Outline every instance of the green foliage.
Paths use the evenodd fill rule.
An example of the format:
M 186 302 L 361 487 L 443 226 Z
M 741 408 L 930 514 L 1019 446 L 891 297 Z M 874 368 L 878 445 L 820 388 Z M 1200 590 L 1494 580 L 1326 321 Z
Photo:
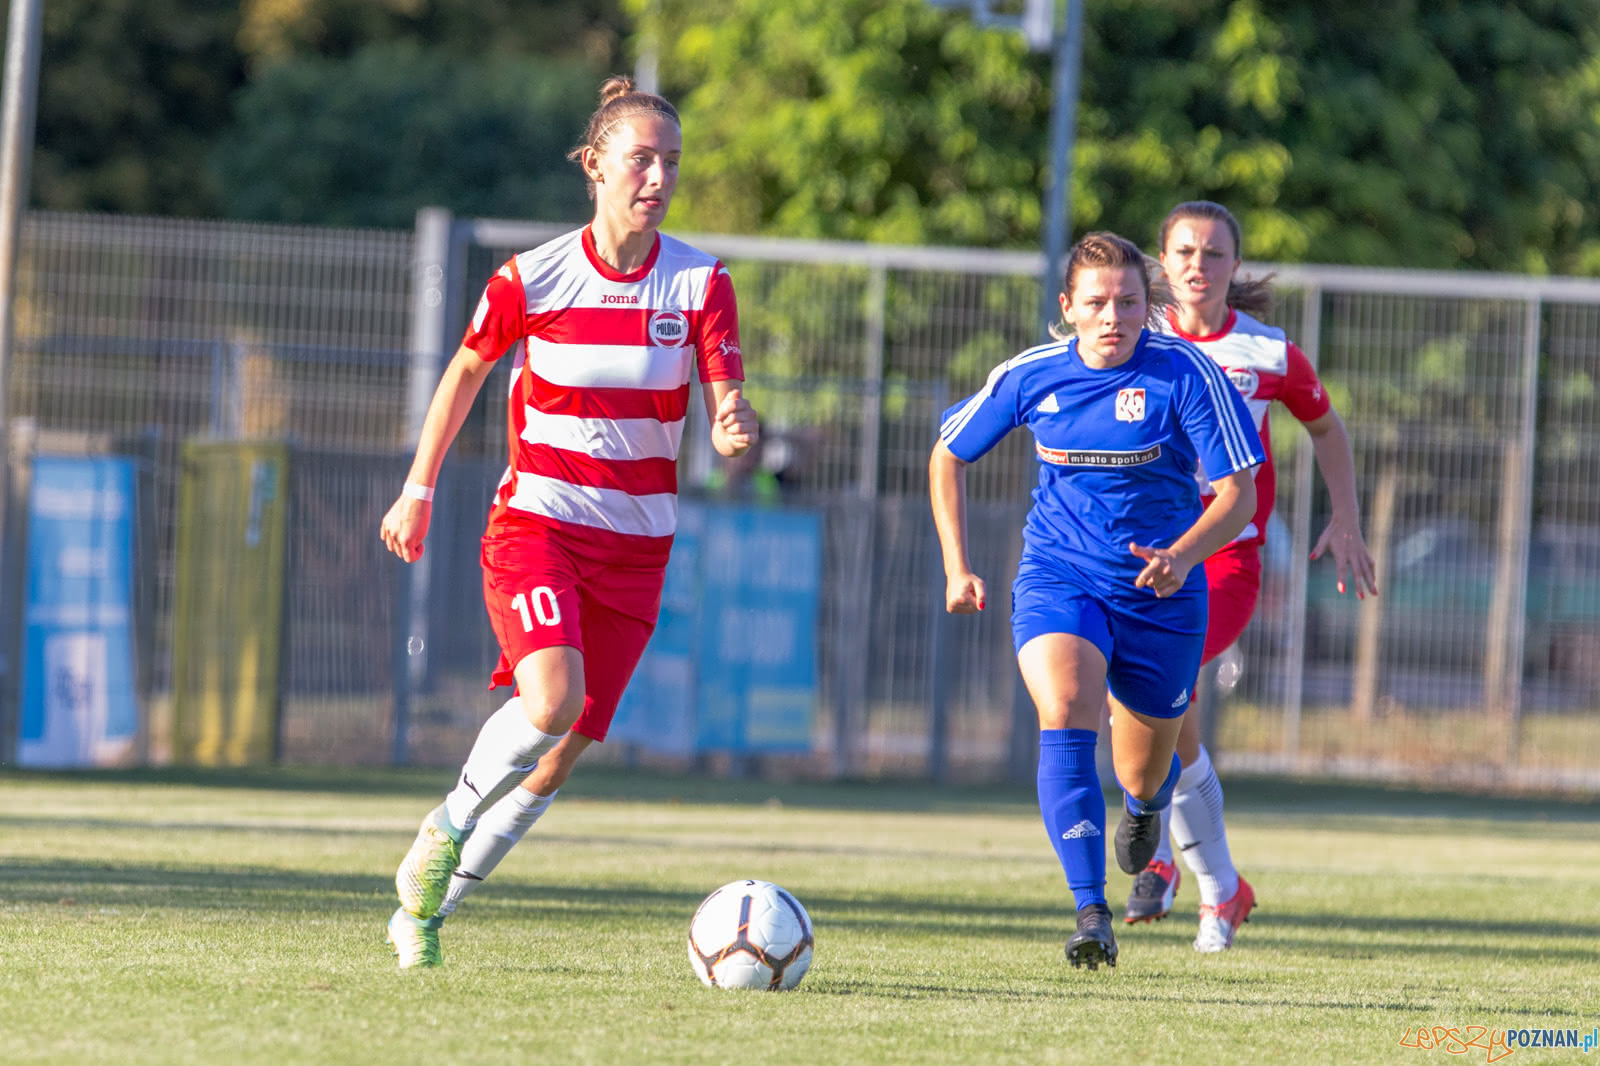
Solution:
M 1024 244 L 1033 241 L 1040 225 L 1040 205 L 1033 189 L 1047 124 L 1042 62 L 1026 57 L 1020 37 L 982 30 L 917 0 L 802 0 L 776 5 L 767 0 L 731 0 L 716 7 L 665 0 L 658 16 L 663 84 L 683 114 L 686 138 L 684 180 L 674 207 L 674 221 L 687 229 L 915 243 Z
M 31 202 L 49 209 L 209 216 L 217 211 L 217 191 L 200 165 L 212 139 L 228 120 L 230 95 L 245 80 L 241 59 L 232 41 L 239 28 L 239 14 L 229 6 L 195 0 L 51 0 L 44 4 Z
M 53 209 L 212 217 L 240 200 L 255 204 L 273 197 L 259 188 L 223 191 L 217 181 L 221 169 L 206 166 L 226 136 L 229 151 L 262 158 L 267 150 L 240 146 L 241 129 L 232 125 L 236 102 L 262 109 L 255 86 L 278 66 L 308 59 L 351 60 L 371 45 L 389 43 L 448 54 L 455 65 L 434 67 L 459 79 L 459 68 L 471 65 L 473 84 L 497 83 L 482 116 L 457 98 L 457 117 L 467 131 L 505 123 L 503 87 L 515 62 L 546 64 L 545 56 L 561 60 L 546 70 L 545 80 L 573 79 L 572 96 L 589 103 L 603 73 L 621 63 L 621 19 L 613 0 L 541 0 L 535 18 L 520 0 L 250 0 L 238 5 L 186 0 L 49 0 L 44 4 L 32 203 Z M 299 201 L 298 209 L 274 212 L 258 206 L 247 217 L 297 217 L 310 222 L 331 222 L 357 214 L 411 222 L 388 203 L 375 212 L 347 211 L 348 188 L 308 188 L 302 185 L 277 192 L 279 202 Z M 319 144 L 373 161 L 378 156 L 360 143 L 375 116 L 361 110 L 371 99 L 359 99 L 337 110 L 354 121 L 344 132 L 333 130 L 322 100 L 299 118 L 315 121 L 324 136 Z M 555 140 L 577 135 L 560 124 L 565 112 L 546 112 L 521 124 L 551 123 Z M 533 86 L 529 106 L 544 107 L 567 87 Z M 338 206 L 338 213 L 324 217 L 317 207 L 324 200 Z M 354 74 L 343 83 L 368 89 Z M 423 73 L 427 66 L 413 63 L 405 69 Z M 468 183 L 474 189 L 487 183 L 481 176 Z M 414 169 L 394 176 L 400 182 L 414 175 Z M 509 192 L 497 202 L 517 202 Z M 336 162 L 327 173 L 343 173 Z
M 1072 207 L 1076 232 L 1108 227 L 1147 243 L 1174 201 L 1203 197 L 1227 202 L 1245 222 L 1247 256 L 1280 260 L 1600 273 L 1600 4 L 1600 0 L 1555 0 L 1516 6 L 1473 0 L 1441 5 L 1248 0 L 1102 0 L 1088 5 Z M 1049 60 L 1026 53 L 1017 34 L 976 27 L 967 16 L 914 0 L 731 0 L 716 7 L 663 0 L 658 15 L 667 90 L 681 95 L 689 152 L 677 218 L 692 228 L 890 241 L 1034 247 L 1039 239 L 1049 96 Z
M 591 96 L 602 74 L 625 66 L 624 35 L 632 18 L 660 40 L 664 87 L 682 104 L 690 151 L 673 223 L 687 229 L 1029 248 L 1039 243 L 1050 98 L 1049 57 L 1027 53 L 1018 34 L 976 26 L 967 14 L 918 0 L 622 0 L 541 2 L 534 13 L 520 0 L 248 0 L 237 7 L 186 0 L 51 0 L 45 6 L 33 199 L 41 207 L 331 221 L 405 219 L 403 185 L 424 193 L 461 186 L 463 197 L 434 196 L 461 209 L 539 213 L 556 200 L 541 177 L 504 177 L 519 189 L 486 192 L 495 179 L 467 174 L 461 154 L 435 148 L 446 111 L 489 168 L 505 156 L 482 143 L 514 126 L 520 144 L 528 126 L 560 127 L 565 110 L 513 122 L 507 87 L 523 81 L 532 109 Z M 1095 0 L 1089 4 L 1072 201 L 1075 231 L 1110 227 L 1146 243 L 1173 201 L 1204 196 L 1230 204 L 1246 225 L 1246 254 L 1259 259 L 1600 274 L 1600 0 L 1327 3 L 1323 0 Z M 268 159 L 294 145 L 285 120 L 287 100 L 311 107 L 296 116 L 318 135 L 291 158 L 292 180 L 274 193 Z M 401 129 L 435 153 L 419 163 L 384 153 L 371 131 Z M 418 82 L 440 100 L 423 103 L 403 78 L 449 77 L 450 82 Z M 347 159 L 395 169 L 353 181 Z M 386 44 L 399 59 L 389 72 L 364 55 Z M 350 204 L 365 182 L 375 184 L 373 207 Z M 313 146 L 336 157 L 322 167 L 305 158 Z M 550 82 L 571 78 L 571 98 Z
M 1513 6 L 1476 0 L 1441 5 L 1286 3 L 1226 0 L 1186 4 L 1182 12 L 1144 0 L 1093 5 L 1085 78 L 1085 144 L 1079 165 L 1095 174 L 1094 186 L 1122 191 L 1095 219 L 1148 240 L 1167 200 L 1200 196 L 1230 203 L 1246 225 L 1246 253 L 1259 258 L 1423 267 L 1592 272 L 1600 261 L 1600 217 L 1592 208 L 1600 194 L 1600 4 L 1590 0 Z
M 360 226 L 409 226 L 421 205 L 444 205 L 462 214 L 562 219 L 578 217 L 588 211 L 582 180 L 564 154 L 578 139 L 593 104 L 596 78 L 584 64 L 501 57 L 470 61 L 403 43 L 365 48 L 347 60 L 293 59 L 273 66 L 238 96 L 238 119 L 213 156 L 228 215 L 234 218 Z
M 615 0 L 541 0 L 534 6 L 522 0 L 244 0 L 240 45 L 255 69 L 263 69 L 280 60 L 298 57 L 346 58 L 375 42 L 408 43 L 423 48 L 438 48 L 460 58 L 545 56 L 584 60 L 596 69 L 608 69 L 619 60 L 621 18 Z

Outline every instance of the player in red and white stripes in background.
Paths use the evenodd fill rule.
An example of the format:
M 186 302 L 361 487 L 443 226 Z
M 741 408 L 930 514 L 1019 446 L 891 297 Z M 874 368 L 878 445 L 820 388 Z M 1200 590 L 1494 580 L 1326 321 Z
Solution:
M 1307 356 L 1280 330 L 1257 319 L 1270 305 L 1270 279 L 1237 279 L 1242 243 L 1239 222 L 1224 206 L 1208 201 L 1192 201 L 1174 206 L 1160 229 L 1160 258 L 1174 301 L 1166 328 L 1197 346 L 1225 370 L 1251 411 L 1268 457 L 1256 470 L 1257 514 L 1239 537 L 1204 563 L 1210 600 L 1203 663 L 1209 662 L 1239 639 L 1256 609 L 1261 579 L 1260 551 L 1275 498 L 1275 475 L 1266 412 L 1273 401 L 1281 402 L 1306 428 L 1332 503 L 1331 519 L 1310 553 L 1313 560 L 1329 552 L 1336 562 L 1338 591 L 1353 585 L 1358 598 L 1377 594 L 1374 564 L 1361 533 L 1350 439 Z M 1183 766 L 1157 854 L 1135 880 L 1123 917 L 1127 923 L 1160 919 L 1170 911 L 1180 878 L 1170 848 L 1173 835 L 1199 883 L 1202 916 L 1194 948 L 1205 953 L 1226 950 L 1255 904 L 1254 891 L 1233 866 L 1222 817 L 1222 788 L 1201 741 L 1197 715 L 1185 714 L 1177 748 Z M 1213 497 L 1204 481 L 1202 496 L 1208 507 Z
M 736 458 L 758 440 L 757 416 L 744 398 L 735 301 L 729 274 L 717 259 L 658 232 L 675 190 L 682 147 L 679 118 L 668 100 L 634 90 L 631 78 L 608 79 L 581 144 L 570 155 L 583 169 L 596 210 L 591 224 L 509 260 L 491 280 L 433 398 L 405 489 L 382 521 L 383 543 L 408 563 L 422 554 L 432 492 L 445 453 L 496 361 L 513 352 L 508 414 L 510 461 L 495 496 L 481 545 L 485 603 L 502 652 L 490 686 L 515 683 L 515 694 L 484 723 L 453 790 L 427 817 L 395 877 L 401 903 L 388 932 L 402 967 L 440 965 L 439 924 L 542 814 L 584 750 L 605 737 L 618 702 L 654 628 L 677 518 L 676 463 L 691 396 L 691 378 L 698 375 L 716 452 Z

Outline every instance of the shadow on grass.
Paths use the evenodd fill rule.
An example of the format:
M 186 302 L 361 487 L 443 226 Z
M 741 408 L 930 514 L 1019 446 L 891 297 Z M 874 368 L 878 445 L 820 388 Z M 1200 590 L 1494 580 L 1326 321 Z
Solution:
M 800 987 L 813 995 L 915 1000 L 930 999 L 979 1002 L 1000 999 L 1019 1002 L 1055 1003 L 1063 997 L 1101 1002 L 1168 1003 L 1178 1008 L 1206 1007 L 1237 1008 L 1250 1011 L 1272 1008 L 1370 1012 L 1379 1011 L 1416 1017 L 1433 1015 L 1440 1005 L 1430 1000 L 1388 998 L 1356 1001 L 1343 996 L 1285 995 L 1278 977 L 1256 981 L 1260 994 L 1215 995 L 1196 989 L 1196 981 L 1207 987 L 1216 983 L 1215 976 L 1173 975 L 1172 988 L 1164 988 L 1147 973 L 1120 976 L 1114 968 L 1094 972 L 1065 970 L 1045 977 L 1038 991 L 986 986 L 942 986 L 933 984 L 831 976 Z M 1541 1025 L 1549 1025 L 1552 1017 L 1566 1017 L 1541 1007 L 1512 1008 L 1498 1005 L 1492 1012 L 1495 1017 L 1515 1016 L 1542 1019 Z M 1122 970 L 1131 966 L 1125 960 Z
M 63 906 L 113 906 L 183 910 L 248 910 L 259 913 L 384 911 L 392 904 L 393 880 L 386 874 L 315 874 L 264 867 L 135 864 L 66 860 L 19 860 L 0 865 L 0 902 Z M 1446 956 L 1501 960 L 1592 962 L 1594 941 L 1600 940 L 1600 922 L 1547 922 L 1305 913 L 1275 910 L 1256 917 L 1245 934 L 1254 946 L 1330 958 Z M 1064 937 L 1069 928 L 1070 905 L 979 902 L 885 892 L 839 893 L 806 890 L 803 901 L 822 930 L 850 930 L 868 935 L 957 936 L 974 941 L 976 952 L 992 941 Z M 508 877 L 485 888 L 463 911 L 460 920 L 495 921 L 517 907 L 537 910 L 541 924 L 686 922 L 702 894 L 623 881 L 591 886 L 540 883 Z M 1167 931 L 1119 930 L 1124 944 L 1175 939 Z
M 581 768 L 562 792 L 566 798 L 600 801 L 708 805 L 757 805 L 773 802 L 807 808 L 896 812 L 1019 813 L 1037 810 L 1032 785 L 938 786 L 906 781 L 773 782 L 754 778 L 735 779 L 596 765 Z M 1410 790 L 1386 785 L 1230 776 L 1225 781 L 1229 810 L 1242 815 L 1330 817 L 1343 815 L 1411 819 L 1547 820 L 1552 822 L 1600 824 L 1600 797 L 1588 799 L 1501 797 L 1479 793 Z M 222 768 L 176 768 L 70 771 L 0 771 L 0 786 L 33 782 L 251 790 L 429 797 L 439 797 L 452 783 L 453 771 L 425 768 L 267 767 Z

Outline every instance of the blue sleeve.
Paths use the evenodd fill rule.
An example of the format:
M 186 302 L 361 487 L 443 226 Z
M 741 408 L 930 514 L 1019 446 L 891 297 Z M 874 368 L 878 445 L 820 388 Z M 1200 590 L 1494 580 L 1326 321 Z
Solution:
M 971 397 L 945 410 L 940 427 L 940 438 L 954 455 L 966 462 L 973 462 L 984 454 L 1021 423 L 1018 393 L 1020 375 L 1012 371 L 1012 362 L 1008 361 L 994 368 L 983 388 Z
M 1249 469 L 1266 461 L 1265 451 L 1250 412 L 1237 390 L 1216 363 L 1197 349 L 1184 343 L 1173 355 L 1179 366 L 1192 371 L 1184 373 L 1178 391 L 1178 415 L 1184 433 L 1189 440 L 1208 479 L 1220 480 L 1238 471 Z

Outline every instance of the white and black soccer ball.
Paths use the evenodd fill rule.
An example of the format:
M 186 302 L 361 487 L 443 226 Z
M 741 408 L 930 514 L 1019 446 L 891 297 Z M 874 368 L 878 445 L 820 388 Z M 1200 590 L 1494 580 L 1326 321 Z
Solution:
M 688 955 L 692 968 L 704 984 L 718 988 L 785 990 L 797 986 L 813 960 L 814 932 L 808 913 L 793 895 L 773 883 L 759 880 L 743 880 L 724 885 L 704 899 L 691 921 L 688 936 Z

